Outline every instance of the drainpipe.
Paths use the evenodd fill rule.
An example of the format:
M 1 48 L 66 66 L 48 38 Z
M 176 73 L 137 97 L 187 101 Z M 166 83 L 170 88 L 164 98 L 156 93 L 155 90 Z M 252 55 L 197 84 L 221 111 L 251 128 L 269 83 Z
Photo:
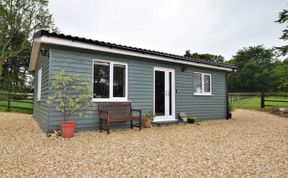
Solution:
M 232 115 L 229 111 L 229 103 L 228 88 L 228 74 L 232 72 L 234 72 L 234 70 L 230 72 L 226 72 L 225 74 L 226 86 L 226 118 L 227 120 L 232 118 Z
M 231 118 L 228 116 L 230 116 L 229 111 L 229 103 L 228 88 L 228 79 L 227 75 L 228 77 L 228 72 L 225 73 L 226 87 L 226 96 L 225 94 L 226 98 L 226 118 L 227 120 Z

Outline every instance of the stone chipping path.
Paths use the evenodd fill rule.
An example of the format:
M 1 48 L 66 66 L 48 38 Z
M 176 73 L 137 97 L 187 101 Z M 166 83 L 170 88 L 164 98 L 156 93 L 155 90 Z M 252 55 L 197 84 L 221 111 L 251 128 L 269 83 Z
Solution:
M 41 131 L 31 115 L 0 112 L 0 177 L 208 177 L 288 177 L 288 119 L 262 112 L 245 110 L 236 110 L 233 114 L 233 119 L 229 120 L 207 121 L 203 122 L 199 125 L 178 125 L 155 127 L 143 130 L 133 129 L 112 130 L 110 136 L 96 131 L 77 133 L 74 138 L 67 140 L 62 138 L 48 137 Z

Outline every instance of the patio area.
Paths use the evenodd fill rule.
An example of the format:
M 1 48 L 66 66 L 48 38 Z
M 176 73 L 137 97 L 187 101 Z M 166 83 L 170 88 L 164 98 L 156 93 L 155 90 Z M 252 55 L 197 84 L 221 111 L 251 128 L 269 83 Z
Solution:
M 262 112 L 246 110 L 236 110 L 233 114 L 233 119 L 229 120 L 208 121 L 202 122 L 198 125 L 194 124 L 164 126 L 141 130 L 135 129 L 124 129 L 112 130 L 111 134 L 107 136 L 106 132 L 100 133 L 98 131 L 77 133 L 74 138 L 66 140 L 62 138 L 48 137 L 41 131 L 31 115 L 12 113 L 0 113 L 0 177 L 25 177 L 29 176 L 48 177 L 92 177 L 99 176 L 104 177 L 127 176 L 141 177 L 145 176 L 158 177 L 197 177 L 201 176 L 218 177 L 262 176 L 283 177 L 288 176 L 288 119 Z

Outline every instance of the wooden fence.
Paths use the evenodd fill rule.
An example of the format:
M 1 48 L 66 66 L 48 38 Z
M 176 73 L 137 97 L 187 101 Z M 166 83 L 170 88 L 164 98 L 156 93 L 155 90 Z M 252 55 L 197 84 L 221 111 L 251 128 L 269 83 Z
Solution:
M 261 109 L 265 108 L 265 106 L 271 107 L 275 107 L 275 105 L 273 104 L 265 104 L 265 102 L 274 103 L 288 103 L 288 101 L 287 100 L 275 99 L 265 99 L 265 97 L 276 97 L 274 96 L 279 97 L 288 98 L 288 95 L 286 94 L 274 94 L 270 93 L 264 94 L 266 93 L 261 93 L 261 100 L 260 104 L 261 102 L 260 107 Z
M 283 107 L 287 107 L 288 105 L 288 93 L 230 93 L 228 94 L 229 98 L 229 103 L 231 104 L 244 101 L 248 101 L 254 98 L 254 99 L 257 98 L 257 106 L 254 108 L 262 108 L 262 109 L 266 107 L 281 107 L 283 102 Z
M 10 112 L 13 109 L 17 109 L 31 111 L 32 113 L 33 109 L 33 93 L 0 93 L 0 107 L 5 108 Z

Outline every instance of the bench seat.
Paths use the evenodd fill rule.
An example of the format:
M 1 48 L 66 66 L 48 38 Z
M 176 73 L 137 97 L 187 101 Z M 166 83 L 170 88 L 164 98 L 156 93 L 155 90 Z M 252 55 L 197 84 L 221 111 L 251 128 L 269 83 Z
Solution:
M 142 115 L 142 111 L 138 109 L 132 109 L 131 104 L 130 102 L 111 102 L 107 103 L 98 103 L 99 119 L 99 129 L 101 133 L 103 131 L 101 130 L 106 130 L 108 135 L 110 132 L 110 123 L 115 122 L 125 122 L 130 121 L 130 125 L 131 129 L 134 127 L 139 127 L 139 130 L 143 129 L 142 128 L 141 123 Z M 136 125 L 132 122 L 135 120 L 138 120 L 139 125 Z M 103 128 L 102 125 L 103 122 L 106 123 L 106 128 Z M 136 116 L 132 114 L 137 112 L 138 113 Z

